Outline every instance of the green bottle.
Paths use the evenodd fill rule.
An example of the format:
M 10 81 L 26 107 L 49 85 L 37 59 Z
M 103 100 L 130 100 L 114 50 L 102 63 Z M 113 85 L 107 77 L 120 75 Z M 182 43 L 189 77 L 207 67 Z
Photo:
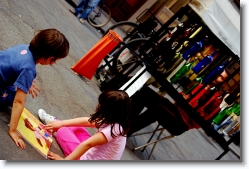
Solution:
M 236 103 L 234 103 L 233 106 L 230 107 L 225 109 L 218 114 L 213 120 L 213 121 L 216 125 L 220 125 L 223 120 L 225 119 L 233 113 L 237 114 L 235 115 L 239 114 L 240 110 L 240 104 Z
M 175 83 L 182 78 L 185 74 L 186 73 L 192 68 L 194 63 L 195 63 L 195 60 L 192 61 L 186 64 L 181 68 L 177 71 L 177 73 L 169 80 L 173 83 Z

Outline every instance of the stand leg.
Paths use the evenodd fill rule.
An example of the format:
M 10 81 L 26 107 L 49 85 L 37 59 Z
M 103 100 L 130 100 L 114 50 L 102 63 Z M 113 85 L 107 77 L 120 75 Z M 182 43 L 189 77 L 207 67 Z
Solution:
M 157 142 L 154 143 L 156 144 L 154 144 L 149 156 L 148 159 L 149 160 L 152 155 L 153 152 L 156 146 Z M 158 140 L 161 136 L 164 130 L 165 129 L 162 129 L 157 139 Z

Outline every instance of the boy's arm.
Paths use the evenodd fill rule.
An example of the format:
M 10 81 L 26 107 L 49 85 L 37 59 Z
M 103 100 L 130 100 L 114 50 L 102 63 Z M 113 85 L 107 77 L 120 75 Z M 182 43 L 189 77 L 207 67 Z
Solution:
M 26 94 L 25 92 L 18 88 L 17 89 L 16 94 L 14 99 L 12 109 L 11 118 L 9 126 L 9 134 L 15 143 L 18 147 L 25 148 L 26 146 L 25 144 L 18 133 L 17 133 L 16 129 L 22 112 L 24 107 L 25 102 Z

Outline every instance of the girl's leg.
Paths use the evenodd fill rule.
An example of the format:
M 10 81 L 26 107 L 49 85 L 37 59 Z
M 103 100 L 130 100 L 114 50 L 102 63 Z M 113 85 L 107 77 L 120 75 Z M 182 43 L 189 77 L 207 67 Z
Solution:
M 56 139 L 59 144 L 61 147 L 63 151 L 65 156 L 67 156 L 72 153 L 79 144 L 87 139 L 91 136 L 84 127 L 63 127 L 59 129 L 56 134 Z
M 87 131 L 85 127 L 66 127 L 68 128 L 73 132 L 80 142 L 82 142 L 86 140 L 90 137 L 91 137 L 90 133 Z

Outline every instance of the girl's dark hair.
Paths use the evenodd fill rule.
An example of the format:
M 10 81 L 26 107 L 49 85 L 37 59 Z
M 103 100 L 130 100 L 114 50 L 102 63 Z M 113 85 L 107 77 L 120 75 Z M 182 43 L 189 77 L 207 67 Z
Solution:
M 29 48 L 32 53 L 34 57 L 35 61 L 40 58 L 44 58 L 47 59 L 50 57 L 54 57 L 54 60 L 52 61 L 55 61 L 60 58 L 64 58 L 68 55 L 69 51 L 69 43 L 65 36 L 57 30 L 55 29 L 46 29 L 44 30 L 40 30 L 35 36 L 30 43 L 30 47 Z
M 111 134 L 112 138 L 117 136 L 113 133 L 113 128 L 116 123 L 119 124 L 119 133 L 116 133 L 124 136 L 128 133 L 131 110 L 131 103 L 130 98 L 126 92 L 119 90 L 108 90 L 110 91 L 105 91 L 100 94 L 99 99 L 98 98 L 99 103 L 96 109 L 96 113 L 92 114 L 89 120 L 89 122 L 95 122 L 97 128 L 104 127 L 108 125 L 111 125 Z

